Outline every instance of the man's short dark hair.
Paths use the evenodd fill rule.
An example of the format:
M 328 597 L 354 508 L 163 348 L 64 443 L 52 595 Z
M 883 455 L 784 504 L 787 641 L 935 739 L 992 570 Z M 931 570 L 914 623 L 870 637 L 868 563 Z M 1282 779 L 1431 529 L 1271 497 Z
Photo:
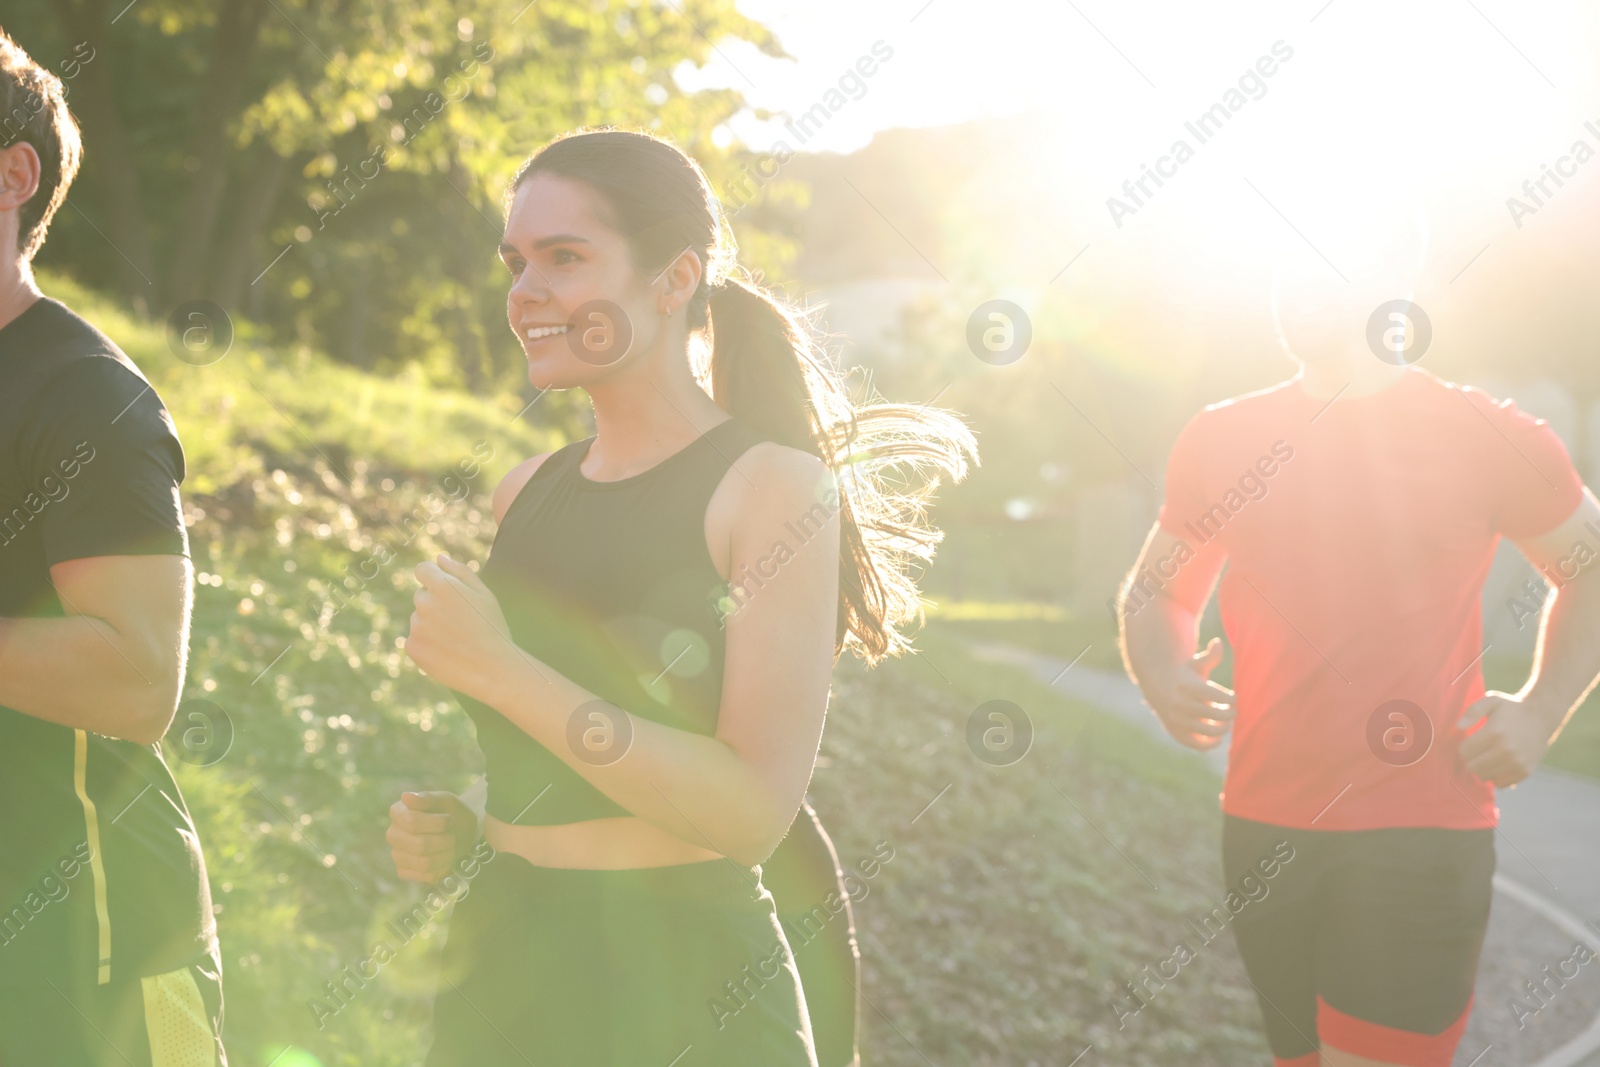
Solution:
M 49 223 L 60 206 L 79 167 L 82 151 L 79 129 L 66 104 L 63 82 L 53 73 L 39 65 L 0 28 L 0 150 L 21 142 L 31 144 L 41 162 L 39 189 L 19 210 L 18 249 L 25 259 L 31 259 L 44 242 Z

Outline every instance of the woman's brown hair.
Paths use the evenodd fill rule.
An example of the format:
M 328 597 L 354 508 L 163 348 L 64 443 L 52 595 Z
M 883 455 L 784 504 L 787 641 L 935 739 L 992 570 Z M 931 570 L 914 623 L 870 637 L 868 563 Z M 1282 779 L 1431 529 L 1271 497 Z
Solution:
M 912 648 L 899 626 L 924 617 L 911 565 L 931 558 L 944 533 L 927 524 L 924 504 L 940 484 L 941 473 L 958 482 L 978 460 L 975 438 L 965 424 L 948 411 L 924 406 L 854 402 L 801 311 L 761 285 L 738 266 L 731 230 L 701 167 L 674 145 L 643 132 L 603 129 L 578 131 L 549 142 L 519 169 L 507 194 L 507 203 L 525 180 L 545 172 L 594 189 L 609 213 L 608 223 L 627 239 L 636 269 L 655 274 L 688 248 L 699 253 L 704 268 L 700 284 L 687 306 L 690 328 L 707 330 L 710 341 L 709 367 L 695 370 L 717 404 L 770 439 L 820 457 L 836 475 L 841 538 L 840 589 L 834 658 L 851 648 L 870 665 Z M 907 467 L 923 476 L 919 488 L 892 490 L 879 473 L 889 467 Z

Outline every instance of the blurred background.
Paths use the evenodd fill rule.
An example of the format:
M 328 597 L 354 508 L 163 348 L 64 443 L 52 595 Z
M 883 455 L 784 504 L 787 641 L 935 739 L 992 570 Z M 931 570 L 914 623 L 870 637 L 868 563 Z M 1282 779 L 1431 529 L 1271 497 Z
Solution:
M 504 319 L 503 271 L 495 257 L 505 189 L 518 163 L 553 135 L 585 125 L 620 124 L 667 135 L 702 163 L 728 209 L 744 262 L 809 310 L 857 390 L 959 411 L 979 436 L 982 468 L 940 493 L 933 518 L 948 534 L 923 582 L 929 601 L 921 654 L 869 672 L 841 663 L 814 794 L 846 862 L 882 839 L 898 849 L 862 909 L 864 1063 L 1172 1063 L 1264 1063 L 1253 998 L 1231 948 L 1221 942 L 1127 1026 L 1106 1003 L 1219 894 L 1215 764 L 1163 745 L 1118 674 L 1110 599 L 1155 516 L 1168 447 L 1197 408 L 1291 376 L 1268 311 L 1272 270 L 1287 258 L 1358 256 L 1376 221 L 1418 207 L 1427 220 L 1419 302 L 1434 324 L 1425 369 L 1508 398 L 1552 424 L 1591 484 L 1600 479 L 1600 12 L 1576 0 L 1234 4 L 810 0 L 466 0 L 32 0 L 6 5 L 3 27 L 65 82 L 87 146 L 83 169 L 37 263 L 45 290 L 77 307 L 129 351 L 173 410 L 190 466 L 184 489 L 200 582 L 189 687 L 225 717 L 226 736 L 187 752 L 183 783 L 202 826 L 223 933 L 234 1064 L 418 1064 L 443 916 L 371 979 L 339 983 L 420 894 L 394 879 L 381 834 L 400 788 L 460 788 L 479 770 L 469 722 L 402 654 L 414 563 L 440 548 L 481 560 L 494 533 L 488 491 L 520 459 L 592 432 L 584 396 L 533 392 Z M 1571 932 L 1509 890 L 1498 909 L 1463 1063 L 1536 1063 L 1600 1016 L 1600 980 L 1592 976 L 1521 1028 L 1507 1006 L 1523 979 L 1570 950 Z M 1485 592 L 1486 673 L 1492 688 L 1522 684 L 1535 630 L 1512 605 L 1535 572 L 1506 549 Z M 1038 734 L 1025 761 L 997 769 L 973 760 L 962 733 L 974 706 L 998 697 L 1026 707 Z M 1588 706 L 1569 725 L 1549 763 L 1600 827 L 1600 722 Z M 1014 304 L 1029 340 L 999 366 L 969 343 L 969 323 L 993 300 Z M 1532 829 L 1501 857 L 1593 854 L 1593 842 Z M 1538 889 L 1566 918 L 1600 919 L 1600 901 L 1553 878 Z M 223 310 L 198 349 L 182 309 L 199 299 Z M 397 562 L 367 566 L 381 545 Z

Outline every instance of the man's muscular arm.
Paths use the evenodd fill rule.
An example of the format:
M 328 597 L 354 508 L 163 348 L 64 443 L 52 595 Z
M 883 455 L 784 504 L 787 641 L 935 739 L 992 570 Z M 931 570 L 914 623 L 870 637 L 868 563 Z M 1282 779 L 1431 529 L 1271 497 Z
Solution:
M 43 720 L 144 744 L 154 743 L 166 733 L 175 712 L 184 678 L 194 574 L 188 558 L 175 555 L 92 557 L 62 561 L 49 569 L 66 617 L 62 618 L 0 618 L 0 704 Z
M 1118 604 L 1125 667 L 1168 732 L 1183 745 L 1203 751 L 1220 745 L 1234 716 L 1233 692 L 1208 678 L 1222 658 L 1222 643 L 1214 638 L 1205 649 L 1196 654 L 1200 617 L 1227 557 L 1219 550 L 1208 547 L 1191 556 L 1185 542 L 1156 524 L 1151 531 Z

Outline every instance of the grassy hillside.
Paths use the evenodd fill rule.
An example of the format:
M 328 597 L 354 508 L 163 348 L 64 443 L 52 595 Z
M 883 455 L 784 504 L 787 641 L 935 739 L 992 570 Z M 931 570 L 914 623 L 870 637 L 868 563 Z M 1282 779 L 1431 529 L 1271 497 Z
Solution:
M 863 1062 L 868 1065 L 1065 1065 L 1092 1043 L 1093 1062 L 1129 1065 L 1235 1065 L 1268 1062 L 1254 1000 L 1229 935 L 1203 947 L 1188 925 L 1222 903 L 1216 782 L 1197 759 L 1158 747 L 1134 727 L 1066 700 L 1024 672 L 969 659 L 961 635 L 937 621 L 920 635 L 921 655 L 869 672 L 841 665 L 812 794 L 844 861 L 867 854 L 873 841 L 886 840 L 897 850 L 859 909 L 864 970 Z M 1000 698 L 1022 707 L 1037 731 L 1030 750 L 1013 766 L 990 766 L 975 758 L 966 738 L 969 718 L 979 705 Z M 1197 953 L 1138 1013 L 1120 1016 L 1108 1004 L 1134 1005 L 1120 987 L 1171 956 L 1181 940 Z
M 248 322 L 235 322 L 238 332 L 226 355 L 207 366 L 193 366 L 172 354 L 163 324 L 138 321 L 117 304 L 80 287 L 64 276 L 45 274 L 39 281 L 46 293 L 69 304 L 113 338 L 138 365 L 164 399 L 178 425 L 190 469 L 183 488 L 188 495 L 209 495 L 271 473 L 275 460 L 337 470 L 344 482 L 364 471 L 400 472 L 415 478 L 442 475 L 472 451 L 473 443 L 487 438 L 499 454 L 488 466 L 496 477 L 510 467 L 513 453 L 545 448 L 552 438 L 527 416 L 514 421 L 524 403 L 511 395 L 496 402 L 423 385 L 417 373 L 384 379 L 333 362 L 305 347 L 273 348 L 260 344 Z M 560 399 L 546 396 L 534 410 L 549 414 L 542 406 Z
M 144 369 L 173 412 L 191 464 L 185 487 L 198 587 L 187 696 L 219 705 L 233 731 L 232 744 L 185 748 L 186 710 L 168 740 L 169 753 L 202 761 L 178 769 L 206 845 L 225 954 L 230 1050 L 237 1064 L 397 1067 L 420 1063 L 444 914 L 366 980 L 345 979 L 424 892 L 394 879 L 383 837 L 389 806 L 402 788 L 462 788 L 480 765 L 469 723 L 446 691 L 419 676 L 396 645 L 409 620 L 412 565 L 438 550 L 481 560 L 493 533 L 488 491 L 515 460 L 558 443 L 561 435 L 516 419 L 518 402 L 494 403 L 349 371 L 307 352 L 269 352 L 243 335 L 220 363 L 194 368 L 172 357 L 162 333 L 58 278 L 46 285 L 115 338 Z M 859 906 L 865 962 L 864 1063 L 1065 1064 L 1092 1042 L 1102 1063 L 1221 1065 L 1261 1058 L 1254 1006 L 1230 943 L 1219 939 L 1122 1028 L 1108 1004 L 1120 984 L 1170 955 L 1186 924 L 1220 902 L 1215 784 L 1194 762 L 1156 748 L 1134 730 L 1064 701 L 1022 674 L 966 659 L 955 627 L 937 621 L 921 636 L 925 654 L 867 673 L 852 661 L 840 667 L 813 795 L 847 863 L 886 841 L 896 850 Z M 966 723 L 976 705 L 1000 697 L 1023 705 L 1039 730 L 1028 756 L 1009 768 L 981 763 L 966 746 Z

